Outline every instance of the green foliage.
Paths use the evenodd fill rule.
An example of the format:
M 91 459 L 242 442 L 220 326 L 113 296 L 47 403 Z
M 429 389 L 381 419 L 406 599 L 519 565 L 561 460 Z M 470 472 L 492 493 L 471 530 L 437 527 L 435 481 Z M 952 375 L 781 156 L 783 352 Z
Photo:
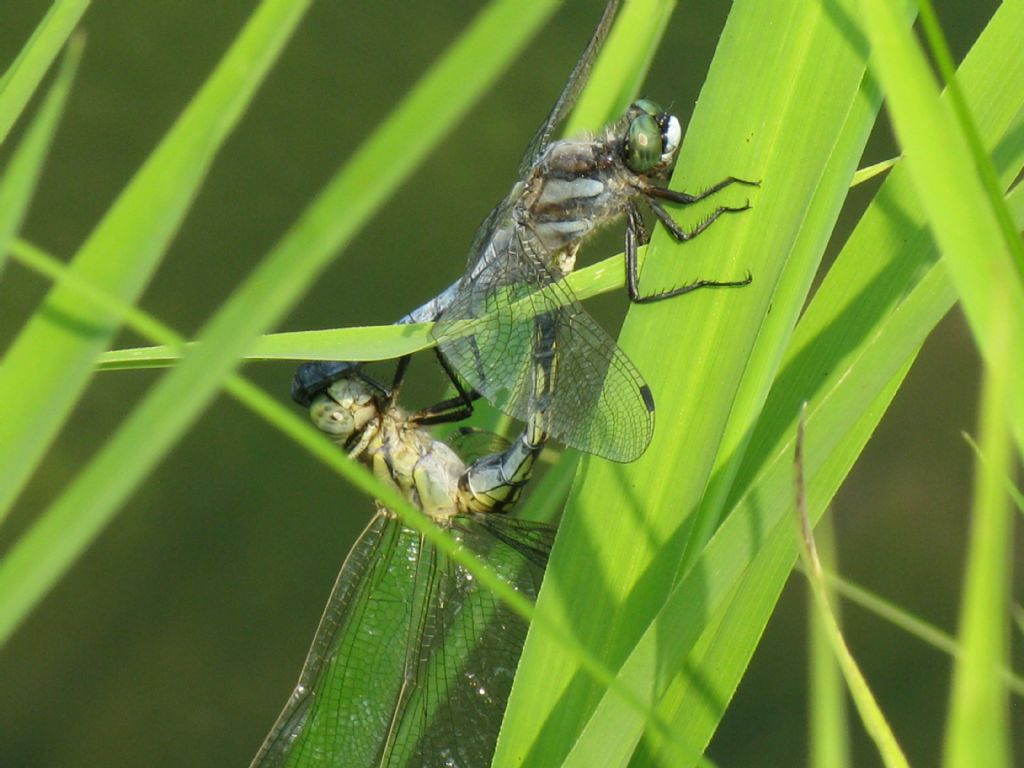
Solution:
M 727 707 L 794 563 L 792 452 L 799 409 L 807 401 L 805 461 L 808 513 L 816 521 L 853 466 L 932 329 L 961 300 L 990 376 L 982 434 L 992 463 L 978 488 L 979 543 L 973 551 L 963 626 L 964 680 L 992 674 L 981 692 L 957 684 L 948 752 L 962 755 L 973 712 L 987 712 L 987 741 L 1002 758 L 1005 648 L 979 640 L 1005 631 L 1006 601 L 989 590 L 1006 575 L 999 547 L 1006 515 L 1000 489 L 1014 462 L 1008 435 L 1024 446 L 1024 389 L 1012 384 L 1024 315 L 1016 244 L 1000 221 L 1024 222 L 1024 194 L 1000 195 L 1024 166 L 1024 48 L 1024 2 L 1004 1 L 957 72 L 963 102 L 958 121 L 937 89 L 910 32 L 911 4 L 864 3 L 854 0 L 817 4 L 740 0 L 735 3 L 687 135 L 672 188 L 692 190 L 732 175 L 762 182 L 750 195 L 751 211 L 725 219 L 692 243 L 675 244 L 658 232 L 646 252 L 643 286 L 651 290 L 703 277 L 755 279 L 748 289 L 698 292 L 684 300 L 631 309 L 620 341 L 650 382 L 658 404 L 656 437 L 645 457 L 628 467 L 584 458 L 576 476 L 507 714 L 494 765 L 685 765 L 704 751 Z M 306 9 L 305 0 L 270 0 L 260 5 L 212 75 L 64 271 L 27 242 L 14 242 L 10 253 L 59 281 L 3 358 L 0 370 L 0 519 L 17 497 L 98 367 L 157 367 L 183 359 L 136 408 L 93 460 L 14 545 L 0 564 L 0 644 L 22 622 L 223 387 L 372 496 L 405 507 L 264 394 L 233 373 L 241 358 L 383 359 L 430 345 L 426 327 L 373 327 L 258 337 L 278 321 L 501 72 L 554 9 L 554 1 L 494 1 L 356 152 L 189 346 L 134 307 L 201 187 L 205 174 Z M 571 125 L 595 127 L 633 97 L 675 6 L 666 0 L 628 2 Z M 906 158 L 894 166 L 812 298 L 807 297 L 885 93 Z M 0 247 L 5 245 L 27 206 L 75 67 L 70 56 L 0 183 Z M 14 124 L 88 3 L 57 3 L 0 83 L 0 142 Z M 570 280 L 582 298 L 622 286 L 619 257 L 575 273 Z M 121 321 L 161 347 L 105 353 Z M 485 565 L 466 564 L 501 591 Z M 999 178 L 999 198 L 993 201 L 988 177 Z M 531 608 L 502 591 L 525 614 Z

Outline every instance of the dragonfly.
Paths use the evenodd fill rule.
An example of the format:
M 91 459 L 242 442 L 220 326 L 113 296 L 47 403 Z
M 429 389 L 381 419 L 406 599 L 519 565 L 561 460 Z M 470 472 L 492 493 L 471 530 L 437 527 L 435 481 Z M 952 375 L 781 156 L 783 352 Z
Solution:
M 734 184 L 752 186 L 759 184 L 730 176 L 693 195 L 665 187 L 679 154 L 682 132 L 678 118 L 647 98 L 634 101 L 622 117 L 595 135 L 552 141 L 551 136 L 573 108 L 611 27 L 620 1 L 610 0 L 596 30 L 548 116 L 529 145 L 520 166 L 519 181 L 483 221 L 473 239 L 466 273 L 440 294 L 396 322 L 401 323 L 434 322 L 431 332 L 441 364 L 468 407 L 475 396 L 484 396 L 509 415 L 524 421 L 537 411 L 545 411 L 551 435 L 569 446 L 618 462 L 631 462 L 644 453 L 653 435 L 655 405 L 651 390 L 628 357 L 581 305 L 563 279 L 573 270 L 580 245 L 593 233 L 616 219 L 625 218 L 625 272 L 630 302 L 644 304 L 673 298 L 699 289 L 743 286 L 751 283 L 751 275 L 732 281 L 700 280 L 646 295 L 639 290 L 638 248 L 650 240 L 639 205 L 649 207 L 658 222 L 679 242 L 694 239 L 723 215 L 745 211 L 751 206 L 717 206 L 694 228 L 682 228 L 665 208 L 665 204 L 694 205 Z M 291 391 L 297 402 L 307 403 L 350 364 L 318 361 L 299 366 Z M 533 394 L 534 367 L 551 358 L 551 383 L 541 402 Z M 552 317 L 551 331 L 543 346 L 537 346 L 532 317 L 542 314 Z
M 252 764 L 252 768 L 287 766 L 462 766 L 489 766 L 527 629 L 527 621 L 500 602 L 466 570 L 378 501 L 376 513 L 345 559 L 294 690 Z M 352 457 L 370 467 L 378 478 L 393 487 L 434 524 L 444 529 L 465 549 L 488 563 L 506 583 L 531 600 L 536 598 L 555 533 L 555 527 L 505 515 L 520 496 L 547 437 L 539 412 L 509 446 L 466 463 L 449 444 L 433 437 L 423 424 L 444 422 L 443 404 L 410 415 L 395 403 L 409 358 L 403 358 L 390 388 L 382 387 L 354 363 L 309 405 L 312 421 Z M 546 378 L 540 374 L 534 381 L 545 387 Z

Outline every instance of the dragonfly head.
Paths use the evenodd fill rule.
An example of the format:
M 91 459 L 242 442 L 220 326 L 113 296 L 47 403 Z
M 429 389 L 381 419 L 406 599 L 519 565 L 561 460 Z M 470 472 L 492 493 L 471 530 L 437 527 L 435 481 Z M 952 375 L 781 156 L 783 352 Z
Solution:
M 638 99 L 630 107 L 626 115 L 627 125 L 622 148 L 623 158 L 627 167 L 635 173 L 647 176 L 657 175 L 670 169 L 674 164 L 678 154 L 682 136 L 681 128 L 678 118 L 664 111 L 657 103 L 647 99 Z
M 326 390 L 315 397 L 310 407 L 310 417 L 315 426 L 347 449 L 360 442 L 364 432 L 370 424 L 377 420 L 381 412 L 379 399 L 380 393 L 363 379 L 356 377 L 346 377 L 332 383 Z

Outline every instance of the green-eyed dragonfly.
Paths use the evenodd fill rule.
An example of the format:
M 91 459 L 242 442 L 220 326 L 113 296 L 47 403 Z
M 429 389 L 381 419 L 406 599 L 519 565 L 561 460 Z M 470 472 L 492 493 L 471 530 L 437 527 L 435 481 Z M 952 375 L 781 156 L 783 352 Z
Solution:
M 526 621 L 501 603 L 464 568 L 447 557 L 427 539 L 378 502 L 378 511 L 346 557 L 303 668 L 300 680 L 252 764 L 253 768 L 276 766 L 375 766 L 489 766 L 527 629 Z M 310 411 L 313 422 L 356 459 L 371 467 L 377 477 L 400 491 L 417 509 L 494 569 L 512 588 L 535 600 L 556 529 L 546 524 L 514 519 L 503 514 L 517 500 L 546 438 L 538 413 L 510 446 L 467 465 L 447 443 L 432 438 L 419 421 L 443 421 L 437 407 L 410 416 L 394 403 L 407 358 L 400 363 L 395 383 L 387 391 L 354 365 L 313 400 Z
M 591 233 L 620 216 L 626 216 L 625 263 L 629 299 L 636 304 L 663 300 L 702 288 L 747 285 L 751 278 L 729 281 L 702 280 L 646 295 L 639 291 L 637 249 L 649 239 L 637 202 L 642 201 L 677 241 L 695 238 L 723 214 L 746 210 L 749 206 L 716 206 L 698 226 L 688 230 L 677 225 L 662 203 L 695 204 L 732 184 L 757 184 L 729 176 L 696 195 L 667 189 L 665 185 L 678 155 L 682 134 L 679 120 L 648 99 L 635 100 L 623 117 L 593 136 L 551 142 L 552 133 L 572 109 L 608 33 L 620 2 L 612 0 L 554 107 L 529 146 L 520 167 L 520 180 L 476 230 L 465 274 L 441 294 L 397 321 L 401 323 L 436 321 L 431 331 L 446 370 L 462 394 L 475 390 L 510 415 L 524 421 L 537 411 L 545 411 L 550 434 L 568 445 L 615 461 L 633 461 L 645 451 L 654 430 L 654 400 L 649 388 L 628 357 L 583 308 L 562 279 L 574 269 L 578 247 Z M 349 364 L 313 361 L 300 367 L 292 384 L 293 398 L 306 404 Z M 541 402 L 532 395 L 532 370 L 539 361 L 552 358 L 551 385 Z M 532 317 L 542 313 L 552 316 L 552 332 L 545 346 L 537 347 Z M 459 377 L 470 387 L 460 387 Z

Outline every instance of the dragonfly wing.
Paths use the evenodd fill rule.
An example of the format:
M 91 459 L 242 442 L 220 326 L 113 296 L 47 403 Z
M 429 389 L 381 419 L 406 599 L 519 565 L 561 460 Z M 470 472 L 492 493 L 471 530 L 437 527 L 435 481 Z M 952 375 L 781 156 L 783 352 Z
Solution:
M 254 761 L 251 768 L 294 766 L 376 766 L 385 748 L 394 712 L 401 698 L 407 660 L 406 642 L 417 619 L 417 564 L 421 536 L 384 511 L 372 520 L 345 560 L 310 649 L 297 686 Z
M 576 103 L 583 88 L 588 80 L 595 61 L 609 33 L 621 0 L 610 0 L 595 31 L 573 70 L 548 116 L 531 141 L 522 159 L 519 170 L 521 179 L 525 177 L 551 138 L 556 128 L 566 119 Z
M 499 229 L 490 247 L 502 257 L 490 257 L 487 268 L 466 283 L 431 331 L 441 351 L 466 382 L 508 414 L 525 422 L 540 409 L 546 414 L 545 430 L 565 444 L 615 461 L 628 462 L 640 456 L 649 444 L 654 427 L 653 399 L 647 385 L 627 356 L 586 312 L 564 283 L 545 267 L 538 249 L 520 227 Z M 534 390 L 534 366 L 539 364 L 546 350 L 537 348 L 538 318 L 542 318 L 554 356 L 549 393 L 541 403 Z
M 489 766 L 528 627 L 525 620 L 502 603 L 462 567 L 433 550 L 432 557 L 437 557 L 431 596 L 425 613 L 414 686 L 409 686 L 395 724 L 394 737 L 382 766 Z M 494 514 L 456 518 L 454 532 L 465 547 L 492 566 L 503 580 L 529 599 L 535 600 L 543 575 L 543 565 L 536 562 L 539 555 L 545 562 L 555 530 L 550 526 L 505 518 Z
M 466 571 L 446 558 L 419 534 L 383 511 L 370 523 L 346 559 L 314 639 L 298 685 L 253 763 L 253 768 L 332 766 L 360 767 L 427 765 L 489 766 L 527 627 L 525 621 L 501 604 Z M 456 531 L 466 547 L 489 562 L 508 583 L 532 600 L 537 594 L 554 534 L 554 527 L 490 515 L 459 518 Z

